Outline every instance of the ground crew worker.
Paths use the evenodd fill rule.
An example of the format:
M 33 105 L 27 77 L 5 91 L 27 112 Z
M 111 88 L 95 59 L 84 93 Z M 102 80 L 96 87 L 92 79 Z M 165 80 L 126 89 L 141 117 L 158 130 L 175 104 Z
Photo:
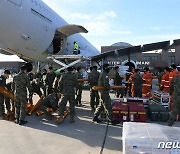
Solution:
M 79 48 L 78 43 L 74 41 L 73 52 L 73 54 L 77 55 L 79 50 Z
M 140 74 L 140 70 L 139 69 L 135 69 L 135 74 L 132 79 L 134 84 L 134 90 L 133 94 L 134 92 L 134 97 L 140 97 L 141 99 L 142 95 L 142 85 L 144 82 L 144 81 L 141 76 Z
M 161 84 L 162 78 L 162 77 L 164 74 L 164 72 L 162 68 L 160 68 L 158 74 L 158 83 L 159 89 Z
M 152 81 L 152 74 L 150 72 L 148 67 L 145 67 L 144 69 L 144 73 L 142 77 L 144 81 L 142 88 L 142 96 L 143 98 L 147 98 L 152 99 L 151 91 Z
M 103 67 L 103 71 L 100 75 L 98 82 L 98 86 L 105 87 L 105 90 L 100 90 L 101 99 L 102 99 L 101 103 L 98 106 L 94 114 L 95 115 L 93 119 L 93 122 L 98 122 L 98 123 L 102 121 L 97 117 L 105 110 L 103 109 L 105 109 L 107 113 L 107 115 L 112 125 L 117 124 L 117 121 L 115 121 L 115 118 L 112 111 L 111 99 L 109 94 L 109 90 L 111 89 L 109 82 L 109 79 L 108 74 L 110 70 L 109 68 L 109 64 L 104 64 Z
M 117 65 L 115 68 L 115 74 L 114 81 L 114 85 L 121 86 L 122 85 L 122 81 L 123 79 L 119 74 L 119 68 Z M 119 98 L 119 95 L 122 99 L 124 95 L 124 89 L 120 89 L 116 91 L 116 97 Z
M 47 108 L 52 108 L 55 112 L 57 110 L 58 106 L 59 99 L 61 98 L 61 94 L 59 93 L 54 93 L 52 94 L 51 94 L 45 97 L 40 103 L 38 108 L 40 108 L 38 109 L 42 111 L 47 115 L 51 115 L 51 113 L 47 111 Z
M 59 123 L 63 122 L 64 111 L 66 107 L 67 101 L 69 101 L 70 107 L 70 123 L 73 123 L 74 122 L 75 110 L 75 88 L 77 88 L 78 84 L 76 76 L 72 73 L 73 69 L 72 67 L 68 67 L 67 70 L 68 72 L 62 75 L 62 76 L 59 83 L 59 90 L 62 95 L 62 97 L 61 101 L 59 105 L 59 114 L 58 112 L 59 116 L 56 118 L 59 118 L 58 124 Z
M 92 70 L 89 75 L 88 77 L 90 88 L 90 105 L 92 110 L 94 111 L 96 109 L 99 104 L 99 95 L 97 90 L 93 90 L 92 87 L 94 86 L 98 86 L 98 81 L 100 74 L 97 70 L 97 66 L 93 66 L 92 69 Z
M 53 67 L 49 67 L 49 71 L 46 76 L 45 82 L 47 87 L 47 93 L 48 95 L 52 93 L 53 93 L 53 86 L 54 80 L 56 76 L 56 75 L 53 71 Z
M 169 85 L 170 85 L 173 78 L 174 77 L 178 75 L 178 71 L 176 66 L 177 65 L 173 64 L 171 66 L 171 71 L 169 75 Z
M 5 112 L 4 104 L 5 98 L 5 96 L 4 95 L 0 93 L 0 119 L 4 119 L 6 115 Z M 6 84 L 6 79 L 9 78 L 10 72 L 9 70 L 5 70 L 3 74 L 3 75 L 0 76 L 0 86 L 4 87 L 5 89 L 7 85 Z
M 82 84 L 84 83 L 78 83 L 78 86 L 76 90 L 76 105 L 81 106 L 82 106 L 81 100 L 82 96 Z M 81 69 L 79 66 L 77 69 L 76 75 L 75 73 L 77 79 L 83 79 L 83 75 L 82 74 Z
M 132 80 L 133 77 L 135 73 L 135 69 L 136 68 L 132 67 L 132 72 L 128 80 L 128 86 L 129 96 L 132 96 L 133 97 L 134 93 L 133 95 L 134 88 L 134 84 Z
M 27 75 L 27 70 L 26 66 L 22 65 L 20 69 L 20 73 L 19 73 L 13 78 L 13 82 L 12 89 L 14 93 L 15 99 L 15 119 L 16 117 L 15 123 L 22 125 L 27 123 L 27 121 L 25 121 L 26 112 L 27 96 L 27 89 L 28 87 L 29 95 L 32 96 L 32 91 L 29 78 Z
M 171 112 L 170 115 L 168 122 L 168 126 L 172 126 L 174 123 L 176 119 L 176 117 L 179 113 L 180 115 L 180 74 L 176 76 L 172 79 L 172 81 L 171 82 L 169 91 L 171 96 L 172 96 L 173 100 L 173 107 Z
M 164 92 L 168 93 L 169 91 L 169 75 L 170 71 L 169 67 L 165 67 L 167 68 L 164 68 L 164 76 L 163 74 L 161 83 L 160 87 L 161 85 L 160 90 L 162 90 Z

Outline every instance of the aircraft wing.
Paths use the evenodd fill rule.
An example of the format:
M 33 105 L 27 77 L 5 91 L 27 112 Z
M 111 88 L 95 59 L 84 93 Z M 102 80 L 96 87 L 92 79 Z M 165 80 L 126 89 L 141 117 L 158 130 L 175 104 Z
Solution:
M 143 51 L 142 50 L 141 46 L 132 46 L 134 47 L 129 47 L 117 50 L 115 50 L 99 54 L 99 55 L 91 57 L 91 60 L 95 61 L 99 61 L 103 59 L 106 59 L 108 57 L 117 57 L 121 56 L 130 55 L 135 53 L 139 53 Z

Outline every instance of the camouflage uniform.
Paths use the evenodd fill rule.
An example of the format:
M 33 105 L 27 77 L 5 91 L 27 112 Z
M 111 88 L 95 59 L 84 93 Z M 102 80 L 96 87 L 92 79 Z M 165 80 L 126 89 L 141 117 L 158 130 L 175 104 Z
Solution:
M 26 89 L 27 87 L 31 96 L 32 94 L 32 90 L 30 85 L 30 81 L 27 75 L 28 74 L 22 73 L 20 71 L 20 73 L 16 75 L 13 79 L 13 83 L 12 88 L 16 98 L 15 102 L 15 106 L 16 110 L 15 115 L 16 119 L 22 120 L 22 122 L 25 118 L 26 112 L 27 96 L 27 89 Z
M 119 85 L 123 85 L 122 84 L 123 77 L 122 79 L 118 72 L 116 72 L 114 79 L 114 85 L 121 86 Z M 118 98 L 120 94 L 122 98 L 124 95 L 124 89 L 120 89 L 118 90 L 117 91 L 116 95 Z
M 10 112 L 11 108 L 11 99 L 7 97 L 5 97 L 5 103 L 7 111 L 8 112 Z M 6 84 L 6 88 L 10 91 L 12 91 L 12 82 L 10 82 Z M 12 102 L 13 107 L 14 106 L 14 102 Z
M 37 78 L 35 82 L 34 80 L 31 84 L 33 92 L 39 95 L 40 98 L 42 95 L 41 88 L 40 90 L 41 86 L 41 82 L 38 80 L 41 80 Z
M 59 81 L 61 77 L 61 74 L 58 74 L 56 78 L 54 88 L 54 92 L 58 92 Z
M 53 72 L 54 73 L 47 73 L 45 81 L 48 88 L 47 89 L 47 93 L 48 95 L 52 93 L 53 93 L 53 86 L 54 80 L 56 76 L 57 75 Z
M 95 117 L 98 117 L 104 109 L 104 107 L 107 112 L 108 116 L 111 121 L 115 121 L 113 120 L 115 119 L 113 114 L 112 111 L 111 99 L 109 93 L 110 87 L 109 82 L 108 75 L 105 71 L 101 73 L 98 81 L 98 86 L 102 86 L 106 88 L 106 90 L 104 90 L 100 91 L 102 101 L 101 102 L 98 106 L 94 114 L 95 114 Z
M 47 114 L 49 113 L 45 110 L 48 108 L 53 108 L 53 110 L 56 110 L 58 108 L 58 104 L 59 98 L 58 98 L 56 93 L 52 93 L 54 94 L 51 94 L 44 98 L 39 105 L 39 109 L 43 111 L 43 113 L 44 111 L 46 115 Z
M 0 93 L 0 117 L 3 117 L 5 114 L 4 101 L 5 98 L 3 94 Z M 5 87 L 6 87 L 6 79 L 2 74 L 0 77 L 0 86 Z
M 77 88 L 76 91 L 76 96 L 77 94 L 76 99 L 76 103 L 77 105 L 81 105 L 82 91 L 82 83 L 79 83 Z M 83 79 L 83 75 L 79 72 L 78 72 L 75 74 L 77 79 Z
M 59 105 L 59 115 L 62 117 L 64 115 L 64 111 L 67 103 L 67 101 L 69 101 L 70 107 L 70 117 L 73 118 L 74 118 L 75 114 L 75 87 L 76 89 L 78 85 L 76 76 L 71 72 L 66 72 L 68 73 L 63 74 L 60 80 L 59 85 L 59 90 L 62 95 L 62 99 Z
M 138 73 L 136 73 L 133 77 L 132 79 L 134 83 L 134 97 L 142 97 L 142 85 L 144 81 L 143 80 L 140 74 Z
M 170 95 L 174 94 L 173 95 L 173 108 L 170 114 L 169 122 L 173 124 L 176 119 L 176 117 L 179 113 L 180 115 L 180 75 L 177 76 L 173 78 L 171 83 L 170 86 Z
M 97 90 L 92 90 L 93 85 L 94 86 L 98 86 L 98 81 L 100 74 L 98 71 L 94 70 L 89 74 L 89 76 L 88 77 L 90 85 L 90 89 L 91 87 L 90 92 L 90 104 L 92 109 L 94 109 L 95 105 L 97 107 L 99 104 L 99 95 Z M 95 100 L 96 98 L 96 102 Z

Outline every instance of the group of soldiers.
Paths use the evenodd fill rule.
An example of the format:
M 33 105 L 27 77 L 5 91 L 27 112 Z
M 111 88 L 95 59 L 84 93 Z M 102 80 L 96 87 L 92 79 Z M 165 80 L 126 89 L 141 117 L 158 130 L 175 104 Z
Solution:
M 45 69 L 35 74 L 28 72 L 27 66 L 23 65 L 20 69 L 20 71 L 13 79 L 13 81 L 8 88 L 8 84 L 6 84 L 6 80 L 10 74 L 10 70 L 5 70 L 3 75 L 1 75 L 0 80 L 0 86 L 6 87 L 13 92 L 15 97 L 15 123 L 22 125 L 28 123 L 25 119 L 26 114 L 27 94 L 29 94 L 29 102 L 33 103 L 32 102 L 32 98 L 34 93 L 38 94 L 39 96 L 44 98 L 39 105 L 38 108 L 48 115 L 51 113 L 46 110 L 49 108 L 51 108 L 58 113 L 57 120 L 56 122 L 59 123 L 63 122 L 64 118 L 64 111 L 65 111 L 67 102 L 69 101 L 70 115 L 70 121 L 72 124 L 75 120 L 75 106 L 82 106 L 81 100 L 82 96 L 82 82 L 78 82 L 78 79 L 83 79 L 82 70 L 79 66 L 76 70 L 72 67 L 68 67 L 66 70 L 62 70 L 59 75 L 55 74 L 52 67 L 49 67 L 48 71 Z M 115 119 L 112 110 L 111 99 L 109 93 L 111 89 L 109 82 L 109 74 L 110 68 L 108 64 L 104 64 L 102 67 L 103 72 L 99 73 L 97 70 L 97 65 L 90 68 L 91 71 L 88 76 L 88 81 L 90 88 L 90 105 L 92 110 L 94 114 L 93 122 L 101 122 L 99 116 L 102 112 L 106 112 L 106 114 L 109 120 L 113 125 L 118 123 Z M 152 86 L 152 82 L 153 76 L 148 67 L 144 67 L 144 73 L 141 77 L 140 70 L 132 68 L 132 72 L 130 72 L 125 76 L 119 76 L 119 68 L 117 65 L 114 69 L 115 73 L 114 80 L 114 85 L 122 85 L 122 81 L 125 77 L 128 82 L 127 85 L 129 93 L 129 96 L 136 97 L 140 97 L 152 99 L 151 90 Z M 179 102 L 180 98 L 180 74 L 177 69 L 175 65 L 172 65 L 171 68 L 165 68 L 163 74 L 159 72 L 159 88 L 164 92 L 169 92 L 173 97 L 173 107 L 168 124 L 170 126 L 174 125 L 175 118 L 177 114 L 180 114 L 180 106 Z M 4 103 L 6 104 L 7 114 L 11 112 L 10 101 L 9 99 L 0 94 L 0 117 L 2 120 L 5 115 Z M 126 96 L 126 90 L 120 89 L 116 91 L 116 97 L 122 97 Z M 95 86 L 105 87 L 105 89 L 97 91 L 92 88 Z

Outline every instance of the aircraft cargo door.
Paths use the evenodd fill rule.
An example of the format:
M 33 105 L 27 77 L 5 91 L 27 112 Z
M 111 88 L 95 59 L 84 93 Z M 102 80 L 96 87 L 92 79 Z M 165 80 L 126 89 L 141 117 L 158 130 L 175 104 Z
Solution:
M 22 0 L 8 0 L 9 2 L 19 7 L 22 5 Z

